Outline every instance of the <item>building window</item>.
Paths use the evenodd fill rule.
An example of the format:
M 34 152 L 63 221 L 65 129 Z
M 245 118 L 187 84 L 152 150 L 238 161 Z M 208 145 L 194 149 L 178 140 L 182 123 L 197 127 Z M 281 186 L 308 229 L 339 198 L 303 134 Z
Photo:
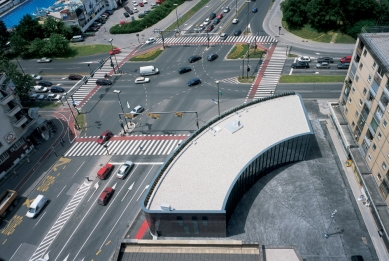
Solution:
M 358 118 L 359 114 L 357 110 L 355 113 L 355 118 Z
M 358 82 L 359 78 L 359 76 L 357 74 L 355 77 L 355 81 Z
M 363 53 L 363 55 L 365 58 L 367 54 L 367 50 L 365 49 Z
M 370 84 L 372 78 L 371 75 L 369 75 L 367 80 Z
M 386 128 L 387 123 L 385 119 L 383 122 L 383 127 Z
M 348 112 L 348 108 L 346 108 L 345 113 L 346 115 Z
M 381 181 L 382 179 L 382 178 L 379 172 L 377 175 L 378 180 Z
M 380 140 L 382 136 L 380 132 L 379 132 L 377 136 L 378 140 Z
M 355 127 L 355 122 L 353 120 L 352 125 L 352 127 Z
M 349 103 L 351 103 L 352 99 L 350 97 L 349 99 Z
M 359 101 L 359 106 L 362 106 L 363 103 L 361 99 Z
M 369 153 L 368 158 L 368 160 L 371 161 L 371 155 Z
M 362 62 L 361 64 L 360 62 L 359 69 L 362 70 L 363 66 Z
M 376 145 L 374 143 L 372 147 L 373 149 L 374 152 L 376 149 Z
M 366 95 L 367 91 L 366 87 L 365 89 L 364 87 L 363 94 Z
M 372 68 L 375 69 L 376 65 L 376 62 L 373 62 Z
M 355 92 L 355 88 L 353 86 L 352 91 L 354 94 Z

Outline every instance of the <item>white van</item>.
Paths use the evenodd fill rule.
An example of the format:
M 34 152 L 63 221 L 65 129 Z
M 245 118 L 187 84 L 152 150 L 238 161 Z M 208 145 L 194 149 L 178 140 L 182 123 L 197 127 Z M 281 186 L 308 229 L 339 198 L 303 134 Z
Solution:
M 142 66 L 144 67 L 140 67 L 140 73 L 142 76 L 149 75 L 159 74 L 159 70 L 153 66 Z
M 84 41 L 84 39 L 82 35 L 76 35 L 78 36 L 73 36 L 71 40 L 71 42 L 80 42 Z
M 44 87 L 40 85 L 36 85 L 35 87 L 34 85 L 34 91 L 38 93 L 44 93 L 49 91 L 47 87 Z
M 27 213 L 26 216 L 30 218 L 34 218 L 43 208 L 48 202 L 48 201 L 46 197 L 42 195 L 38 195 L 31 204 Z

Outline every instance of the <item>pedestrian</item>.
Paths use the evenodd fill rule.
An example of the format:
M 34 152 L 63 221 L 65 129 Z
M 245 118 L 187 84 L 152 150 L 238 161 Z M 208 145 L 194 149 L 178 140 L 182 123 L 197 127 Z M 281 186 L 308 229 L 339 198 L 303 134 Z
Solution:
M 143 147 L 140 145 L 139 148 L 141 152 L 143 148 Z
M 90 181 L 89 178 L 89 176 L 84 177 L 86 178 L 88 182 Z

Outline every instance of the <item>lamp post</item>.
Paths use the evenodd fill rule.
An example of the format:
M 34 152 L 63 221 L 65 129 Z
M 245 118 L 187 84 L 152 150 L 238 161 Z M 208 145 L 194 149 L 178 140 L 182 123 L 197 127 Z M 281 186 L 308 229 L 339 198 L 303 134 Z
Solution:
M 118 98 L 118 101 L 120 105 L 122 111 L 126 124 L 127 129 L 129 128 L 128 126 L 128 122 L 127 122 L 123 108 L 121 102 L 120 97 L 119 95 L 121 91 L 119 90 L 114 90 L 113 92 L 117 94 Z
M 219 81 L 217 80 L 216 82 L 218 90 L 218 98 L 217 103 L 218 101 L 218 114 L 220 117 L 220 105 L 219 98 L 220 94 L 219 85 Z
M 209 44 L 210 38 L 207 30 L 207 48 L 209 48 Z
M 247 54 L 248 59 L 247 66 L 247 77 L 248 79 L 248 74 L 250 70 L 249 64 L 250 50 L 250 42 L 247 42 L 248 46 L 248 54 L 247 52 L 248 56 Z
M 77 129 L 80 129 L 80 127 L 74 114 L 72 109 L 71 108 L 67 98 L 67 94 L 69 93 L 65 93 L 65 99 L 72 114 L 76 124 Z
M 111 62 L 111 66 L 113 69 L 115 74 L 116 74 L 115 67 L 112 61 L 112 59 L 110 55 L 109 57 Z
M 18 59 L 17 56 L 15 57 L 18 64 L 23 74 L 24 76 L 25 74 L 25 73 L 23 69 L 20 64 Z M 8 45 L 10 49 L 11 47 L 11 42 L 7 42 L 6 45 L 7 47 Z
M 108 40 L 110 42 L 111 46 L 111 50 L 113 51 L 113 47 L 112 43 L 113 39 L 112 38 Z M 114 54 L 115 59 L 116 63 L 116 66 L 118 70 L 118 65 L 116 57 L 116 54 Z
M 236 1 L 236 16 L 238 11 L 237 6 L 237 0 Z
M 178 7 L 178 4 L 174 4 L 172 5 L 177 6 L 176 9 L 176 20 L 178 32 L 179 32 L 179 24 L 177 11 Z
M 249 15 L 250 11 L 249 10 L 249 5 L 250 1 L 246 1 L 247 5 L 247 27 L 246 31 L 247 29 L 247 35 L 248 33 L 249 19 Z
M 138 43 L 140 44 L 139 35 L 140 34 L 136 34 L 136 35 L 138 39 Z
M 90 71 L 90 75 L 92 75 L 92 71 L 90 67 L 90 66 L 89 62 L 87 65 L 88 65 Z
M 335 210 L 331 215 L 331 220 L 326 230 L 323 234 L 324 237 L 327 238 L 329 237 L 328 232 L 331 225 L 337 212 L 337 210 Z

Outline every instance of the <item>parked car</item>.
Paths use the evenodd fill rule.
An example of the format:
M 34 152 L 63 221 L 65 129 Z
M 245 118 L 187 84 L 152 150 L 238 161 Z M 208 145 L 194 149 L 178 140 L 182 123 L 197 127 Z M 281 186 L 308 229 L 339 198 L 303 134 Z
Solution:
M 136 1 L 132 1 L 133 6 L 138 6 L 138 3 Z
M 149 44 L 156 42 L 156 39 L 152 37 L 151 38 L 147 38 L 149 39 L 144 43 Z
M 47 97 L 48 100 L 53 101 L 57 101 L 61 100 L 62 96 L 57 94 L 48 94 Z
M 44 57 L 42 58 L 37 60 L 38 63 L 48 63 L 52 61 L 52 60 L 53 59 Z
M 342 63 L 350 63 L 352 58 L 352 56 L 346 56 L 340 59 L 341 64 Z
M 110 15 L 114 14 L 113 13 L 113 11 L 111 10 L 106 10 L 105 12 L 109 14 Z
M 113 55 L 121 53 L 121 52 L 120 48 L 117 48 L 117 47 L 113 49 L 108 53 L 111 55 Z
M 295 62 L 297 63 L 293 63 L 291 67 L 294 68 L 298 68 L 296 69 L 301 68 L 310 68 L 309 63 L 307 62 Z
M 214 25 L 213 24 L 209 25 L 206 29 L 206 31 L 212 31 L 214 29 Z
M 252 10 L 252 13 L 256 13 L 258 10 L 257 6 L 256 8 L 255 6 Z
M 181 74 L 192 71 L 193 70 L 189 67 L 182 67 L 178 69 L 178 73 Z
M 137 84 L 146 83 L 150 82 L 150 79 L 148 78 L 142 77 L 138 77 L 135 79 L 135 83 Z
M 120 168 L 118 172 L 117 171 L 117 176 L 119 179 L 123 179 L 127 176 L 134 164 L 132 161 L 126 161 Z
M 334 62 L 333 58 L 329 57 L 321 57 L 317 59 L 317 62 L 320 63 L 325 62 L 329 63 L 333 63 Z
M 132 11 L 130 7 L 126 6 L 124 6 L 125 12 L 126 10 L 129 14 L 131 10 Z
M 189 87 L 194 86 L 200 84 L 201 84 L 201 80 L 198 78 L 194 78 L 188 82 L 188 85 Z
M 315 67 L 318 69 L 330 69 L 330 67 L 329 63 L 325 62 L 321 62 L 323 63 L 317 63 Z
M 209 54 L 207 58 L 208 61 L 212 61 L 218 58 L 218 55 L 216 54 Z
M 111 164 L 108 163 L 101 168 L 99 170 L 97 173 L 97 177 L 102 180 L 106 179 L 113 169 L 115 167 Z
M 156 6 L 157 5 L 152 3 L 150 6 L 151 6 L 151 9 L 154 9 Z
M 42 76 L 34 74 L 31 74 L 31 75 L 34 79 L 35 80 L 41 80 L 42 78 Z
M 234 36 L 240 36 L 241 34 L 241 30 L 235 30 L 234 32 Z
M 213 20 L 216 16 L 216 14 L 215 13 L 211 13 L 209 17 L 210 20 Z
M 126 18 L 130 17 L 129 13 L 125 12 L 123 14 Z
M 238 24 L 239 23 L 239 19 L 235 19 L 237 18 L 233 19 L 232 24 Z
M 229 7 L 225 7 L 223 11 L 224 13 L 228 13 L 230 10 L 230 8 Z
M 42 80 L 38 82 L 38 84 L 45 87 L 49 87 L 53 85 L 50 81 L 46 81 Z
M 148 4 L 148 1 L 146 0 L 141 1 L 144 3 L 142 4 Z
M 215 18 L 213 21 L 213 24 L 216 25 L 220 22 L 220 19 L 219 18 Z
M 134 13 L 138 13 L 138 9 L 135 7 L 134 6 L 133 11 Z
M 74 74 L 70 74 L 68 77 L 69 80 L 80 80 L 84 77 L 82 75 Z
M 305 62 L 309 62 L 307 63 L 311 62 L 311 61 L 310 57 L 306 56 L 302 56 L 298 58 L 297 57 L 297 61 Z
M 45 93 L 49 91 L 50 90 L 46 87 L 44 87 L 40 85 L 37 85 L 33 87 L 34 92 L 41 93 Z
M 103 144 L 109 140 L 110 138 L 114 136 L 112 132 L 108 130 L 104 131 L 99 137 L 97 141 L 98 143 L 99 144 Z
M 101 205 L 106 205 L 109 201 L 112 196 L 114 191 L 112 187 L 106 187 L 100 195 L 97 201 L 98 204 Z
M 37 99 L 37 100 L 42 101 L 46 99 L 46 96 L 42 94 L 43 95 L 39 95 Z
M 350 65 L 350 63 L 341 63 L 337 65 L 337 68 L 340 69 L 348 69 Z
M 146 15 L 143 13 L 142 13 L 138 15 L 138 18 L 144 18 Z
M 225 33 L 223 33 L 220 35 L 220 39 L 225 40 L 227 39 L 228 35 Z
M 36 100 L 37 99 L 39 95 L 37 94 L 31 94 L 30 96 L 29 94 L 29 99 L 32 100 Z
M 203 58 L 199 55 L 193 55 L 189 57 L 188 60 L 191 64 L 192 63 L 202 59 Z
M 103 79 L 97 79 L 96 82 L 97 85 L 112 85 L 112 81 L 111 80 Z
M 52 86 L 50 90 L 52 93 L 62 93 L 66 91 L 62 88 L 57 86 Z
M 140 3 L 139 1 L 138 6 L 143 7 L 144 7 L 144 5 L 141 1 Z
M 134 108 L 130 113 L 135 116 L 141 113 L 145 110 L 144 107 L 143 107 L 140 105 L 139 105 L 135 107 Z

